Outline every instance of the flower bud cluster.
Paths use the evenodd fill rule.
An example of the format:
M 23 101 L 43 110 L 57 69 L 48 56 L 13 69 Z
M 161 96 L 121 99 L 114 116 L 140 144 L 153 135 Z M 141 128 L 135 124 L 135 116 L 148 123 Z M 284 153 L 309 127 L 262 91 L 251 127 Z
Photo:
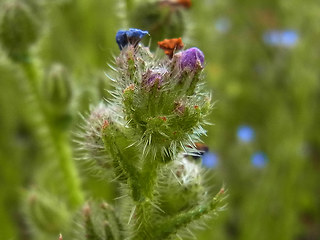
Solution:
M 188 141 L 190 135 L 198 133 L 204 118 L 208 113 L 210 109 L 210 95 L 203 93 L 201 88 L 202 70 L 204 66 L 204 54 L 197 48 L 192 48 L 185 50 L 173 49 L 171 59 L 171 53 L 167 56 L 160 58 L 152 53 L 148 48 L 141 45 L 128 44 L 122 48 L 120 56 L 116 58 L 116 62 L 118 71 L 116 77 L 117 89 L 115 93 L 118 103 L 124 107 L 124 112 L 125 118 L 130 125 L 138 131 L 142 141 L 149 145 L 163 147 L 163 151 L 168 151 L 173 145 L 178 146 Z

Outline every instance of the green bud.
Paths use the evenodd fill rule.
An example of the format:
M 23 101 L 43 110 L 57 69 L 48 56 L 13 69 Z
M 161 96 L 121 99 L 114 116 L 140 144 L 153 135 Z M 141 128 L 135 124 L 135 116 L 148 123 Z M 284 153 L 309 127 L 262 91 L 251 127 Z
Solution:
M 113 221 L 109 217 L 107 213 L 112 207 L 105 208 L 106 204 L 94 201 L 90 201 L 85 204 L 82 209 L 81 213 L 75 219 L 77 222 L 77 229 L 73 233 L 73 237 L 69 239 L 86 240 L 106 240 L 119 239 L 123 239 L 118 231 L 117 227 Z
M 32 44 L 37 40 L 39 31 L 39 24 L 37 20 L 30 9 L 28 5 L 27 5 L 21 1 L 15 1 L 4 4 L 3 9 L 3 14 L 0 25 L 0 40 L 3 48 L 7 53 L 12 60 L 17 61 L 26 61 L 27 59 L 29 49 Z
M 110 223 L 107 221 L 104 222 L 105 235 L 106 239 L 110 240 L 114 240 L 114 237 L 112 233 Z
M 53 126 L 56 128 L 66 129 L 69 125 L 71 121 L 72 116 L 71 115 L 70 106 L 72 95 L 72 89 L 71 84 L 70 77 L 67 71 L 63 65 L 57 64 L 53 64 L 49 70 L 44 80 L 42 85 L 43 91 L 43 95 L 49 116 L 50 121 L 51 121 Z
M 70 219 L 69 213 L 67 208 L 65 204 L 57 199 L 54 198 L 54 196 L 48 195 L 34 191 L 32 191 L 28 197 L 27 206 L 27 211 L 31 221 L 34 226 L 38 229 L 44 232 L 48 233 L 57 234 L 67 227 L 69 223 Z
M 85 232 L 86 238 L 88 240 L 100 240 L 99 236 L 96 229 L 95 230 L 95 225 L 92 220 L 92 211 L 90 206 L 88 205 L 90 204 L 86 204 L 83 209 L 84 223 Z
M 105 150 L 102 136 L 102 130 L 105 125 L 118 120 L 115 114 L 117 112 L 117 108 L 114 106 L 107 106 L 103 103 L 99 103 L 98 105 L 90 108 L 90 112 L 87 117 L 84 118 L 84 122 L 82 128 L 83 132 L 79 136 L 79 140 L 77 141 L 80 145 L 78 154 L 80 154 L 80 159 L 83 160 L 88 161 L 90 166 L 92 165 L 95 166 L 93 170 L 94 173 L 100 173 L 103 175 L 105 174 L 107 169 L 110 169 L 112 160 L 109 155 Z M 94 164 L 91 164 L 93 160 Z
M 183 144 L 189 142 L 191 134 L 201 135 L 204 131 L 197 131 L 202 129 L 201 125 L 204 124 L 204 117 L 208 114 L 210 105 L 207 104 L 207 96 L 201 93 L 202 70 L 203 66 L 204 58 L 203 54 L 199 55 L 200 50 L 192 48 L 183 54 L 179 52 L 175 54 L 172 59 L 165 57 L 163 60 L 152 54 L 149 49 L 140 45 L 134 50 L 129 46 L 121 51 L 120 55 L 116 59 L 116 63 L 119 70 L 116 79 L 117 84 L 116 95 L 121 97 L 124 113 L 124 118 L 132 128 L 136 130 L 137 135 L 141 136 L 140 141 L 141 145 L 146 146 L 146 152 L 161 152 L 162 157 L 173 155 L 173 152 Z
M 65 109 L 69 106 L 72 95 L 72 91 L 70 77 L 66 69 L 63 65 L 59 64 L 55 64 L 51 66 L 51 67 L 46 78 L 44 80 L 43 86 L 43 90 L 44 96 L 52 108 L 63 110 Z
M 183 156 L 179 155 L 177 160 L 172 162 L 164 171 L 160 179 L 161 183 L 159 193 L 160 199 L 160 203 L 159 207 L 167 214 L 171 214 L 174 215 L 182 211 L 188 210 L 195 206 L 199 204 L 201 200 L 204 193 L 204 189 L 202 179 L 203 174 L 199 165 L 186 159 Z

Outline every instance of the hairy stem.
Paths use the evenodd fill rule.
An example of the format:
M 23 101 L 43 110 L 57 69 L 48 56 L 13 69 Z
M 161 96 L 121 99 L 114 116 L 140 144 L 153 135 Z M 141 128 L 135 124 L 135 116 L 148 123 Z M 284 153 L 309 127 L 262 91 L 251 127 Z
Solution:
M 105 147 L 111 154 L 113 158 L 114 168 L 116 177 L 124 177 L 126 180 L 130 188 L 133 200 L 136 201 L 140 201 L 141 195 L 140 184 L 139 177 L 140 179 L 140 174 L 136 166 L 136 154 L 135 149 L 132 145 L 130 148 L 131 141 L 130 143 L 128 136 L 124 133 L 124 129 L 118 126 L 118 127 L 112 124 L 104 128 L 103 133 L 103 139 Z M 117 176 L 118 173 L 124 176 Z
M 58 131 L 53 134 L 55 147 L 56 148 L 59 159 L 60 168 L 64 176 L 65 183 L 68 189 L 69 193 L 69 200 L 72 206 L 76 207 L 83 203 L 84 197 L 81 190 L 80 183 L 80 179 L 79 179 L 75 163 L 73 160 L 69 140 L 69 136 L 62 132 Z
M 70 147 L 68 136 L 64 134 L 58 130 L 54 130 L 53 126 L 50 126 L 49 122 L 49 118 L 42 98 L 38 87 L 39 77 L 38 73 L 32 61 L 22 62 L 21 65 L 25 73 L 30 89 L 30 93 L 33 97 L 35 101 L 33 107 L 33 111 L 40 117 L 40 121 L 36 124 L 41 124 L 42 126 L 37 127 L 44 129 L 48 134 L 49 139 L 53 145 L 59 161 L 60 168 L 63 173 L 69 195 L 69 199 L 70 205 L 74 208 L 78 207 L 82 203 L 84 198 L 80 186 L 80 181 L 77 175 L 76 167 L 72 158 L 72 153 Z M 48 139 L 43 139 L 44 142 Z
M 159 159 L 154 159 L 148 155 L 144 162 L 140 177 L 142 199 L 142 201 L 136 203 L 136 219 L 135 225 L 136 233 L 133 239 L 152 239 L 152 232 L 150 231 L 152 226 L 150 223 L 152 222 L 152 214 L 155 207 L 153 203 L 154 199 L 154 190 L 156 183 L 158 175 Z

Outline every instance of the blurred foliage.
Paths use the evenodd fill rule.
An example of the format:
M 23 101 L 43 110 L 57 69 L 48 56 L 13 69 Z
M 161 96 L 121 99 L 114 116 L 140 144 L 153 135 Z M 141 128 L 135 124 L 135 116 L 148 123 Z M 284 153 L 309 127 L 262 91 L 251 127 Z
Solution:
M 205 52 L 207 80 L 216 102 L 210 121 L 215 125 L 208 127 L 208 136 L 204 140 L 212 151 L 218 155 L 218 164 L 207 172 L 212 176 L 210 184 L 218 190 L 224 182 L 229 194 L 227 210 L 222 213 L 218 221 L 212 219 L 207 230 L 197 233 L 199 239 L 284 239 L 314 240 L 320 238 L 320 189 L 318 185 L 320 180 L 320 132 L 318 126 L 320 119 L 320 85 L 318 61 L 320 49 L 317 45 L 320 35 L 320 3 L 316 0 L 308 0 L 303 3 L 297 0 L 247 0 L 243 1 L 225 0 L 193 1 L 190 9 L 184 11 L 184 23 L 169 31 L 174 38 L 174 31 L 184 32 L 187 47 L 197 46 Z M 89 105 L 98 103 L 101 98 L 109 96 L 105 89 L 111 88 L 108 80 L 103 74 L 108 71 L 107 63 L 112 61 L 112 55 L 118 52 L 114 37 L 118 29 L 132 27 L 126 15 L 132 17 L 136 14 L 135 1 L 138 6 L 144 1 L 88 0 L 25 0 L 32 8 L 32 12 L 41 24 L 40 39 L 33 45 L 31 53 L 37 60 L 35 64 L 44 77 L 56 63 L 62 65 L 69 74 L 72 90 L 67 121 L 58 119 L 52 124 L 65 133 L 76 132 L 81 121 L 78 113 L 89 109 Z M 27 192 L 45 195 L 48 202 L 57 202 L 65 200 L 68 193 L 61 171 L 53 156 L 51 144 L 40 141 L 41 130 L 37 123 L 29 88 L 24 73 L 18 64 L 11 62 L 4 49 L 0 49 L 0 231 L 1 239 L 57 239 L 59 234 L 46 235 L 33 229 L 26 216 L 26 205 L 32 200 Z M 114 189 L 112 184 L 87 174 L 86 167 L 77 162 L 85 195 L 95 199 L 105 199 L 113 203 Z M 271 43 L 263 36 L 270 31 L 287 31 L 294 31 L 296 38 L 289 46 L 284 39 Z M 237 128 L 243 124 L 251 126 L 256 135 L 252 141 L 244 142 L 237 138 Z M 250 163 L 251 155 L 258 151 L 264 152 L 268 159 L 264 167 L 258 168 Z M 152 9 L 139 12 L 139 18 L 152 13 Z M 56 196 L 49 200 L 44 190 Z M 0 0 L 0 6 L 10 1 Z M 180 21 L 179 13 L 173 21 Z

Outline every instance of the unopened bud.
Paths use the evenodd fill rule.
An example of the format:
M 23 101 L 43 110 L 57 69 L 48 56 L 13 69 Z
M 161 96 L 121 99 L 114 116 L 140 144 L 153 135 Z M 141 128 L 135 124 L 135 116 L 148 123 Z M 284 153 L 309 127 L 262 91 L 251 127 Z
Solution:
M 175 112 L 179 115 L 183 115 L 186 109 L 186 107 L 184 103 L 179 101 L 180 102 L 176 102 L 175 105 Z
M 80 146 L 79 154 L 81 159 L 92 161 L 91 160 L 95 161 L 95 167 L 98 168 L 94 170 L 102 170 L 110 168 L 110 162 L 107 160 L 110 160 L 106 151 L 105 150 L 103 141 L 102 137 L 102 133 L 103 129 L 108 127 L 111 123 L 117 119 L 115 114 L 117 110 L 115 106 L 106 106 L 103 102 L 98 105 L 92 108 L 88 116 L 84 119 L 85 121 L 83 127 L 83 133 L 79 135 L 80 138 L 78 142 Z
M 48 196 L 37 192 L 32 192 L 29 197 L 27 208 L 29 216 L 31 221 L 39 230 L 44 231 L 50 233 L 56 233 L 60 231 L 66 227 L 69 223 L 69 218 L 68 211 L 64 203 L 59 201 L 52 196 Z
M 164 181 L 163 192 L 160 191 L 161 200 L 160 208 L 165 212 L 169 214 L 174 214 L 178 213 L 183 210 L 191 208 L 196 205 L 201 201 L 201 197 L 203 193 L 202 178 L 201 176 L 202 174 L 200 166 L 194 162 L 192 162 L 183 157 L 179 156 L 180 159 L 173 162 L 168 166 L 168 168 L 162 177 Z
M 85 218 L 85 219 L 90 218 L 91 212 L 91 208 L 89 204 L 87 203 L 86 203 L 83 208 L 82 211 Z
M 39 25 L 34 15 L 27 4 L 22 1 L 15 1 L 9 2 L 3 6 L 4 10 L 3 16 L 1 20 L 0 27 L 0 38 L 3 48 L 11 58 L 15 61 L 25 61 L 30 47 L 37 39 L 39 31 Z
M 59 64 L 54 64 L 50 69 L 48 74 L 44 81 L 43 87 L 44 95 L 48 102 L 51 106 L 57 109 L 64 110 L 67 108 L 70 102 L 72 95 L 71 84 L 70 77 L 66 69 L 63 65 Z
M 180 58 L 180 66 L 182 71 L 185 71 L 196 72 L 203 68 L 204 66 L 204 55 L 202 51 L 197 48 L 193 47 L 182 52 Z
M 159 72 L 155 72 L 149 71 L 143 76 L 142 85 L 148 90 L 149 90 L 155 86 L 155 87 L 160 88 L 163 83 L 164 79 L 163 73 Z

